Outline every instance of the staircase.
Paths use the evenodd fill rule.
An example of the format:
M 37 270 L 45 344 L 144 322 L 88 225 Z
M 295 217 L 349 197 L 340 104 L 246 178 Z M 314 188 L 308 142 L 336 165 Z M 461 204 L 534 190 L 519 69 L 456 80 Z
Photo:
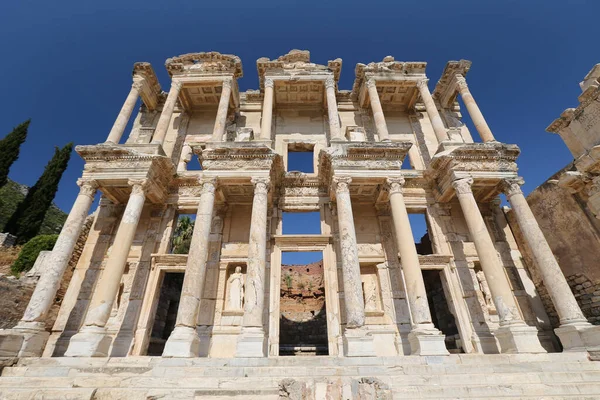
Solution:
M 96 358 L 22 358 L 14 365 L 3 369 L 0 379 L 0 399 L 64 399 L 109 400 L 202 399 L 214 400 L 237 399 L 258 399 L 263 400 L 286 399 L 333 400 L 338 399 L 359 400 L 419 399 L 423 398 L 436 399 L 600 399 L 600 362 L 589 360 L 587 353 L 552 353 L 554 354 L 484 355 L 455 354 L 445 357 L 430 357 L 408 356 L 403 357 L 343 358 L 324 356 L 228 359 L 171 359 L 156 357 Z

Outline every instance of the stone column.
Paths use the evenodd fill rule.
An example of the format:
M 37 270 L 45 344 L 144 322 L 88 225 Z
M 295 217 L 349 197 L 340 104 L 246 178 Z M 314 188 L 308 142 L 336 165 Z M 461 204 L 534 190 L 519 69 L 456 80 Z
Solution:
M 143 80 L 134 80 L 130 91 L 107 138 L 106 142 L 117 144 L 119 143 L 121 138 L 128 123 L 141 91 L 143 84 Z
M 326 94 L 328 114 L 329 121 L 330 135 L 330 140 L 339 141 L 345 139 L 341 132 L 339 120 L 337 103 L 336 99 L 335 82 L 333 77 L 328 77 L 325 81 Z
M 272 118 L 273 109 L 274 93 L 274 81 L 270 78 L 266 78 L 264 83 L 265 89 L 262 112 L 261 127 L 260 140 L 271 140 Z
M 180 172 L 187 171 L 188 166 L 187 168 L 189 162 L 190 162 L 193 155 L 193 151 L 192 147 L 188 144 L 184 144 L 181 151 L 180 160 L 177 167 L 177 172 Z
M 169 337 L 164 348 L 163 357 L 198 357 L 200 349 L 200 339 L 196 330 L 197 323 L 205 280 L 206 269 L 209 247 L 210 233 L 214 208 L 217 179 L 212 177 L 201 179 L 202 189 L 199 203 L 187 261 L 175 328 Z
M 375 79 L 368 79 L 366 83 L 368 90 L 370 102 L 372 110 L 377 133 L 378 133 L 380 141 L 390 141 L 387 127 L 379 96 L 377 91 Z
M 502 189 L 510 203 L 520 229 L 541 275 L 545 286 L 551 298 L 560 320 L 560 327 L 554 330 L 562 342 L 564 350 L 575 351 L 584 351 L 600 345 L 600 326 L 594 326 L 589 323 L 582 312 L 544 236 L 519 186 L 523 183 L 519 178 L 512 180 L 507 180 L 502 183 Z
M 419 355 L 448 355 L 444 340 L 445 336 L 433 325 L 425 286 L 412 231 L 402 192 L 405 181 L 403 177 L 387 178 L 387 183 L 396 239 L 401 262 L 412 319 L 412 328 L 409 338 L 412 354 Z
M 248 254 L 247 270 L 244 294 L 244 311 L 241 334 L 237 346 L 236 357 L 265 357 L 265 334 L 263 324 L 264 302 L 265 292 L 267 229 L 268 193 L 270 184 L 268 177 L 256 177 L 251 180 L 254 186 L 254 192 L 252 208 Z
M 483 142 L 496 141 L 478 106 L 469 90 L 468 86 L 465 79 L 462 75 L 457 75 L 456 78 L 457 85 L 463 101 L 476 128 Z
M 443 141 L 448 140 L 447 132 L 434 101 L 430 92 L 428 88 L 428 79 L 422 79 L 417 82 L 417 87 L 426 109 L 427 114 L 430 120 L 436 136 L 440 143 Z
M 106 327 L 122 278 L 145 201 L 145 193 L 148 183 L 147 179 L 133 179 L 128 182 L 132 189 L 129 199 L 120 223 L 107 261 L 94 290 L 84 321 L 83 326 L 77 334 L 72 337 L 67 350 L 64 356 L 83 357 L 107 357 L 111 343 L 111 337 L 107 334 Z
M 18 356 L 41 356 L 48 334 L 45 329 L 45 321 L 49 310 L 52 305 L 80 234 L 83 225 L 94 199 L 98 185 L 96 181 L 79 179 L 77 183 L 80 187 L 80 193 L 76 199 L 49 258 L 44 265 L 44 268 L 23 316 L 20 322 L 14 329 L 26 335 Z
M 222 142 L 224 136 L 226 127 L 228 111 L 231 93 L 232 83 L 232 79 L 227 79 L 223 80 L 222 86 L 222 90 L 220 98 L 214 127 L 212 136 L 212 140 L 216 142 Z
M 529 326 L 522 320 L 506 274 L 473 194 L 471 186 L 473 182 L 472 178 L 457 179 L 452 183 L 459 201 L 471 237 L 476 249 L 481 267 L 489 287 L 499 318 L 499 327 L 494 334 L 499 341 L 502 353 L 538 353 L 545 352 L 537 337 L 537 328 Z
M 365 309 L 357 242 L 349 187 L 352 180 L 350 177 L 334 176 L 332 182 L 336 197 L 337 212 L 341 254 L 339 254 L 342 262 L 342 274 L 346 323 L 346 328 L 344 332 L 344 344 L 346 356 L 375 356 L 373 339 L 364 328 L 365 320 Z
M 183 85 L 181 81 L 172 80 L 171 87 L 164 105 L 152 139 L 152 144 L 158 144 L 162 145 L 164 141 L 178 97 L 178 96 Z

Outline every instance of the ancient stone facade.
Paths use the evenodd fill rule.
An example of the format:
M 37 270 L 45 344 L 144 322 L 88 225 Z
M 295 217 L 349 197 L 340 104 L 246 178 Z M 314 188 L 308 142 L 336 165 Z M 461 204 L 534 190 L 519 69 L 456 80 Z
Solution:
M 80 192 L 21 323 L 5 335 L 4 350 L 13 350 L 21 357 L 41 355 L 58 359 L 124 357 L 142 363 L 158 330 L 164 333 L 168 313 L 174 326 L 165 342 L 161 358 L 279 359 L 283 252 L 318 251 L 323 253 L 322 275 L 326 321 L 326 351 L 329 356 L 396 360 L 403 355 L 428 356 L 451 360 L 444 331 L 451 335 L 452 351 L 470 354 L 515 353 L 539 354 L 563 349 L 573 351 L 595 350 L 600 344 L 598 330 L 586 321 L 520 189 L 516 160 L 520 148 L 495 139 L 464 79 L 472 64 L 466 60 L 449 62 L 432 93 L 423 62 L 400 62 L 389 56 L 378 62 L 357 65 L 352 91 L 338 88 L 342 59 L 321 65 L 311 62 L 308 52 L 295 50 L 276 59 L 257 59 L 260 89 L 240 92 L 237 81 L 243 74 L 239 57 L 212 52 L 188 54 L 166 60 L 171 81 L 168 93 L 163 92 L 149 63 L 135 63 L 132 88 L 105 143 L 75 148 L 85 162 Z M 96 217 L 54 326 L 44 327 L 45 315 L 97 189 L 103 193 Z M 554 332 L 497 197 L 505 192 L 561 323 Z M 320 234 L 283 234 L 283 213 L 319 212 Z M 171 241 L 179 214 L 196 214 L 189 254 L 171 254 Z M 166 274 L 183 274 L 177 308 L 158 304 Z M 368 392 L 387 399 L 392 391 L 386 383 L 363 376 L 354 383 L 358 394 L 344 397 L 369 398 Z M 420 214 L 426 220 L 431 250 L 419 255 L 409 215 Z M 322 390 L 309 381 L 280 381 L 280 396 Z M 289 154 L 300 151 L 312 154 L 313 172 L 290 171 Z M 460 94 L 482 141 L 475 142 L 462 117 L 457 98 Z M 139 96 L 143 101 L 127 139 L 122 138 Z M 346 390 L 346 383 L 326 385 L 323 394 Z M 198 158 L 201 169 L 192 168 L 192 158 Z

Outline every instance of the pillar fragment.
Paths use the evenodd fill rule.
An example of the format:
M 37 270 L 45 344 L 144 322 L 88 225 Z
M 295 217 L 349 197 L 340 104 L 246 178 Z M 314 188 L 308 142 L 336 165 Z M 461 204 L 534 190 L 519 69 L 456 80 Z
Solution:
M 390 141 L 389 135 L 386 123 L 385 118 L 376 86 L 376 83 L 374 79 L 368 79 L 366 83 L 369 95 L 370 102 L 374 119 L 376 130 L 380 141 Z
M 218 106 L 216 118 L 212 136 L 212 140 L 216 142 L 221 142 L 225 134 L 225 130 L 227 121 L 227 117 L 229 106 L 232 84 L 232 79 L 225 79 L 222 83 L 222 90 Z
M 469 89 L 465 79 L 462 75 L 456 75 L 456 81 L 460 95 L 479 134 L 483 142 L 496 141 L 488 125 L 472 95 Z
M 437 138 L 440 143 L 443 141 L 448 140 L 447 132 L 432 96 L 429 90 L 427 85 L 428 81 L 427 79 L 422 79 L 417 82 L 417 87 L 426 109 L 427 114 L 430 120 L 435 134 Z
M 330 139 L 335 141 L 338 140 L 343 140 L 345 139 L 341 132 L 339 120 L 337 103 L 336 99 L 335 82 L 333 77 L 328 77 L 325 81 L 326 94 L 328 114 L 330 134 Z
M 173 80 L 171 84 L 171 87 L 164 105 L 152 139 L 152 144 L 158 144 L 162 145 L 164 141 L 179 94 L 183 84 L 179 81 Z
M 125 101 L 107 138 L 106 142 L 117 144 L 119 143 L 131 116 L 132 113 L 143 86 L 143 80 L 139 79 L 133 82 L 131 89 Z
M 262 112 L 261 127 L 260 140 L 271 140 L 272 120 L 273 109 L 274 93 L 274 84 L 273 79 L 266 77 L 264 87 L 265 85 L 265 91 L 264 95 Z

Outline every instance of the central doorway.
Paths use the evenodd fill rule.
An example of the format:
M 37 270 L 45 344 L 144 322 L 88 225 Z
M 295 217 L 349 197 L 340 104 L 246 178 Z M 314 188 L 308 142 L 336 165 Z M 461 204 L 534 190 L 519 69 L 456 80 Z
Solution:
M 279 347 L 279 356 L 328 355 L 328 343 L 323 254 L 320 250 L 310 252 L 282 252 L 280 292 Z

